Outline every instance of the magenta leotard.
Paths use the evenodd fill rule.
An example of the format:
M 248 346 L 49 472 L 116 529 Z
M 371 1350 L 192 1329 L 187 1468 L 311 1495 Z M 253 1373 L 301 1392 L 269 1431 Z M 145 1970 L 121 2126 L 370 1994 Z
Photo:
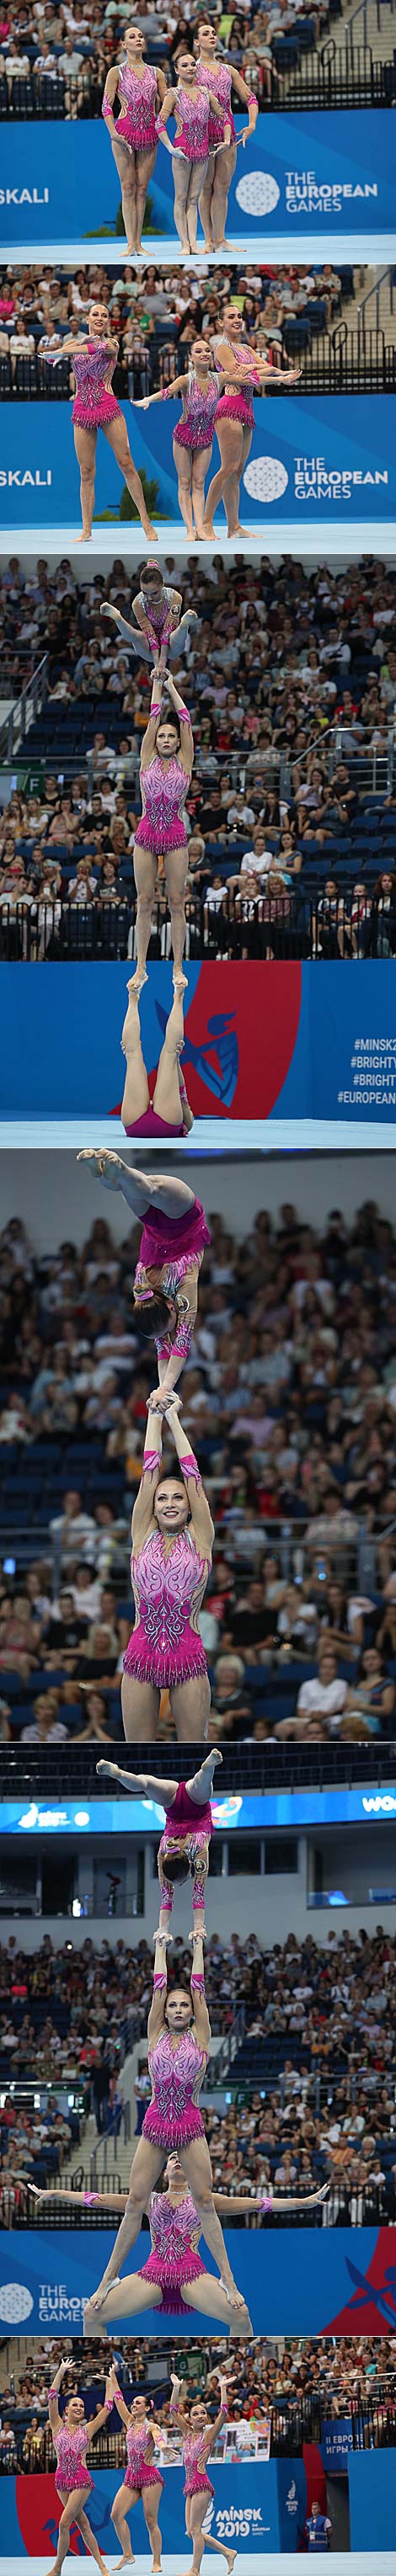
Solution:
M 131 1556 L 131 1578 L 136 1610 L 136 1622 L 123 1659 L 124 1672 L 142 1681 L 147 1681 L 160 1690 L 207 1673 L 205 1650 L 196 1623 L 208 1580 L 209 1559 L 199 1555 L 189 1528 L 180 1529 L 167 1556 L 164 1551 L 163 1539 L 158 1528 L 154 1530 L 139 1553 Z
M 178 621 L 178 608 L 176 604 L 176 595 L 171 585 L 164 585 L 158 603 L 153 607 L 152 598 L 145 593 L 142 583 L 138 595 L 150 627 L 149 640 L 155 648 L 164 641 L 168 641 L 174 632 Z
M 232 73 L 226 63 L 219 63 L 212 66 L 199 60 L 196 67 L 196 80 L 208 91 L 210 90 L 217 99 L 222 112 L 222 125 L 209 110 L 209 150 L 211 151 L 222 142 L 226 123 L 231 125 L 231 144 L 236 142 L 236 132 L 233 114 L 231 108 L 232 82 Z
M 78 2425 L 73 2431 L 63 2422 L 54 2438 L 54 2443 L 57 2459 L 57 2470 L 55 2484 L 58 2495 L 70 2495 L 74 2489 L 93 2491 L 93 2480 L 87 2466 L 85 2454 L 90 2438 L 90 2422 Z
M 164 2479 L 155 2459 L 153 2440 L 149 2419 L 145 2419 L 138 2424 L 130 2424 L 127 2433 L 127 2454 L 128 2464 L 123 2484 L 129 2489 L 134 2489 L 140 2494 L 144 2488 L 157 2483 L 163 2488 Z
M 200 1270 L 204 1249 L 210 1244 L 210 1236 L 201 1202 L 196 1198 L 184 1217 L 172 1220 L 162 1212 L 154 1209 L 146 1215 L 142 1233 L 139 1258 L 135 1273 L 135 1288 L 144 1288 L 147 1284 L 147 1272 L 152 1268 L 161 1268 L 162 1274 L 161 1286 L 167 1296 L 174 1297 L 194 1261 Z M 168 1357 L 170 1352 L 178 1351 L 184 1358 L 188 1358 L 193 1329 L 190 1317 L 181 1315 L 176 1331 L 169 1338 L 162 1336 L 156 1338 L 156 1345 L 160 1357 Z
M 120 406 L 111 390 L 106 388 L 105 380 L 108 375 L 114 373 L 118 355 L 118 340 L 111 350 L 108 344 L 87 341 L 84 347 L 74 353 L 72 362 L 77 389 L 72 412 L 73 422 L 82 426 L 99 427 L 106 424 L 116 417 L 122 417 Z
M 215 416 L 218 405 L 218 389 L 215 376 L 210 380 L 206 393 L 199 385 L 194 369 L 190 368 L 187 391 L 183 396 L 182 418 L 174 433 L 174 438 L 177 443 L 190 449 L 195 452 L 212 445 Z M 172 399 L 173 389 L 171 384 L 163 393 L 163 400 Z
M 155 2144 L 170 2150 L 191 2143 L 194 2138 L 204 2135 L 204 2123 L 195 2096 L 201 2086 L 208 2061 L 208 2052 L 199 2048 L 191 2027 L 185 2030 L 174 2050 L 166 2024 L 148 2057 L 149 2070 L 152 2084 L 152 2098 L 145 2115 L 142 2134 Z
M 140 2277 L 153 2282 L 162 2289 L 161 2310 L 166 2314 L 192 2313 L 182 2295 L 182 2286 L 190 2284 L 205 2271 L 205 2265 L 192 2243 L 193 2235 L 201 2233 L 201 2223 L 190 2191 L 186 2192 L 178 2206 L 172 2205 L 168 2193 L 152 2193 L 149 2210 L 152 2245 L 152 2250 L 148 2260 L 141 2270 Z
M 126 59 L 119 67 L 118 88 L 122 104 L 121 113 L 116 121 L 117 136 L 136 152 L 147 151 L 156 148 L 157 140 L 155 112 L 157 85 L 157 72 L 146 63 L 141 75 L 137 75 Z
M 131 1125 L 125 1125 L 125 1134 L 128 1136 L 143 1135 L 147 1137 L 161 1135 L 171 1138 L 176 1137 L 180 1138 L 188 1132 L 183 1123 L 182 1113 L 177 1126 L 161 1118 L 150 1101 L 150 1107 Z
M 148 766 L 142 770 L 140 779 L 143 811 L 143 815 L 136 832 L 136 845 L 146 847 L 157 857 L 173 849 L 187 848 L 187 834 L 181 811 L 185 803 L 190 781 L 179 758 L 172 758 L 165 768 L 156 752 Z
M 173 150 L 177 154 L 182 154 L 192 165 L 207 160 L 209 148 L 209 109 L 208 100 L 203 89 L 198 97 L 192 98 L 180 82 L 177 87 L 177 102 L 182 115 L 182 124 L 177 134 Z
M 204 1845 L 210 1840 L 213 1829 L 212 1810 L 209 1802 L 201 1806 L 190 1797 L 185 1783 L 179 1783 L 172 1806 L 167 1813 L 164 1831 L 159 1844 L 159 1855 L 166 1857 L 175 1840 L 183 1839 L 190 1863 L 200 1856 Z M 169 1905 L 170 1911 L 172 1901 L 167 1894 L 165 1900 Z M 201 1886 L 198 1894 L 201 1901 Z M 162 1903 L 165 1895 L 162 1891 Z
M 240 420 L 243 425 L 252 429 L 254 425 L 254 418 L 252 385 L 260 390 L 261 382 L 259 371 L 252 370 L 252 376 L 247 379 L 251 363 L 247 346 L 227 342 L 226 334 L 222 333 L 213 340 L 213 350 L 215 365 L 219 372 L 225 372 L 218 354 L 219 347 L 225 343 L 231 349 L 240 369 L 240 390 L 238 384 L 223 392 L 219 400 L 215 417 L 216 423 L 222 417 L 228 417 Z M 245 366 L 248 374 L 243 382 Z
M 190 2432 L 184 2439 L 182 2445 L 184 2462 L 186 2474 L 184 2488 L 184 2495 L 190 2497 L 197 2493 L 206 2492 L 212 2496 L 215 2492 L 213 2484 L 210 2480 L 206 2470 L 199 2470 L 197 2463 L 202 2451 L 202 2445 L 204 2437 L 201 2431 L 200 2435 L 194 2435 Z

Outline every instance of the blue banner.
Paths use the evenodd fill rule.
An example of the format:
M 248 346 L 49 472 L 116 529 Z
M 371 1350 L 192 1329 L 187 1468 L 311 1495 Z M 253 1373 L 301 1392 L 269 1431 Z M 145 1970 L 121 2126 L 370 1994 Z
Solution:
M 243 477 L 243 507 L 246 526 L 266 535 L 273 521 L 325 529 L 341 517 L 343 527 L 396 521 L 396 473 L 395 402 L 388 396 L 295 397 L 291 394 L 255 400 L 255 423 L 250 454 Z M 80 527 L 79 472 L 75 455 L 70 403 L 50 400 L 42 402 L 6 402 L 1 405 L 0 487 L 0 525 L 6 538 L 10 530 Z M 151 512 L 160 534 L 162 522 L 181 527 L 171 438 L 181 409 L 175 401 L 143 413 L 127 399 L 122 403 L 135 465 L 149 479 Z M 101 526 L 112 527 L 125 548 L 129 539 L 141 547 L 140 523 L 130 518 L 129 497 L 108 440 L 100 433 L 97 442 L 96 490 L 93 532 L 100 538 Z M 216 532 L 226 531 L 222 504 L 215 520 Z M 213 449 L 214 470 L 220 462 L 216 434 Z
M 318 1118 L 366 1125 L 371 1119 L 392 1126 L 396 1118 L 396 1036 L 394 1026 L 395 971 L 393 961 L 372 961 L 350 962 L 310 964 L 216 964 L 187 966 L 188 990 L 185 999 L 185 1071 L 194 1118 Z M 19 1044 L 20 964 L 1 967 L 0 1090 L 3 1118 L 26 1116 L 26 1064 L 29 1060 L 29 1115 L 109 1117 L 119 1109 L 121 1086 L 120 1032 L 125 1010 L 125 961 L 112 965 L 60 965 L 23 967 L 25 1055 Z M 142 1044 L 148 1073 L 156 1066 L 172 996 L 171 965 L 152 964 L 141 1000 Z
M 277 2466 L 279 2527 L 279 2541 L 282 2552 L 291 2554 L 301 2549 L 307 2510 L 307 2482 L 305 2469 L 302 2458 L 291 2462 L 282 2459 Z
M 323 2466 L 326 2472 L 333 2475 L 348 2472 L 349 2454 L 352 2450 L 353 2442 L 352 2423 L 351 2419 L 339 2419 L 329 2420 L 323 2424 L 320 2448 Z
M 323 255 L 327 257 L 329 237 L 339 236 L 341 244 L 356 236 L 366 237 L 394 231 L 394 112 L 386 110 L 259 116 L 254 136 L 238 155 L 235 177 L 230 190 L 227 235 L 230 244 L 243 244 L 262 257 L 274 238 L 288 236 L 301 252 L 313 237 L 323 237 Z M 27 242 L 54 249 L 72 241 L 80 248 L 119 241 L 121 251 L 124 237 L 120 219 L 120 187 L 108 137 L 101 119 L 90 122 L 11 122 L 2 126 L 2 183 L 0 191 L 0 224 L 3 249 Z M 159 240 L 177 243 L 173 214 L 173 182 L 170 156 L 160 148 L 149 190 L 149 228 L 142 244 L 149 261 Z M 236 119 L 238 132 L 247 118 L 241 110 Z M 204 238 L 198 223 L 198 251 Z
M 255 2335 L 317 2335 L 321 2333 L 382 2335 L 396 2332 L 396 2267 L 392 2257 L 392 2231 L 386 2228 L 324 2229 L 315 2231 L 315 2262 L 312 2258 L 312 2231 L 304 2228 L 271 2231 L 263 2225 L 251 2231 L 235 2228 L 225 2237 L 237 2285 L 247 2301 Z M 82 2229 L 28 2230 L 24 2234 L 8 2232 L 0 2241 L 0 2332 L 81 2336 L 84 2308 L 107 2264 L 116 2232 L 106 2227 L 96 2232 Z M 169 2338 L 169 2318 L 157 2308 L 134 2320 L 134 2332 Z M 193 2318 L 194 2339 L 209 2332 L 208 2318 L 194 2311 L 178 2319 L 178 2336 L 191 2336 Z M 134 2273 L 146 2262 L 149 2246 L 147 2231 L 138 2237 L 131 2267 Z M 112 2323 L 112 2335 L 128 2331 L 125 2317 Z M 205 2259 L 209 2273 L 215 2268 L 205 2248 Z
M 342 1789 L 240 1796 L 235 1794 L 212 1802 L 214 1829 L 228 1835 L 236 1829 L 246 1832 L 249 1828 L 262 1831 L 328 1824 L 370 1823 L 373 1816 L 384 1825 L 396 1816 L 396 1784 L 383 1792 Z M 128 1797 L 111 1800 L 95 1798 L 84 1801 L 69 1800 L 59 1805 L 41 1800 L 3 1801 L 0 1807 L 0 1835 L 45 1834 L 62 1836 L 80 1829 L 82 1833 L 107 1836 L 131 1831 L 140 1837 L 163 1831 L 164 1811 L 151 1800 L 142 1801 Z
M 210 2475 L 215 2491 L 208 2508 L 207 2527 L 212 2537 L 251 2556 L 276 2551 L 279 2546 L 277 2471 L 275 2463 L 253 2463 L 222 2466 L 211 2464 Z M 43 2559 L 56 2549 L 60 2510 L 53 2476 L 49 2473 L 30 2476 L 2 2477 L 0 2561 L 16 2558 Z M 160 2506 L 160 2523 L 164 2556 L 173 2564 L 175 2557 L 185 2551 L 185 2501 L 183 2495 L 184 2469 L 169 2466 L 166 2471 Z M 89 2519 L 102 2553 L 113 2556 L 116 2540 L 110 2510 L 122 2478 L 122 2469 L 96 2469 L 93 2447 L 90 2463 L 95 2485 L 89 2503 Z M 152 2550 L 140 2498 L 130 2526 L 135 2555 L 151 2561 Z M 87 2555 L 82 2544 L 81 2555 Z
M 350 2515 L 350 2551 L 368 2553 L 373 2552 L 373 2562 L 379 2566 L 381 2551 L 392 2553 L 389 2559 L 389 2571 L 393 2569 L 395 2561 L 396 2533 L 396 2498 L 395 2449 L 351 2453 L 348 2463 Z

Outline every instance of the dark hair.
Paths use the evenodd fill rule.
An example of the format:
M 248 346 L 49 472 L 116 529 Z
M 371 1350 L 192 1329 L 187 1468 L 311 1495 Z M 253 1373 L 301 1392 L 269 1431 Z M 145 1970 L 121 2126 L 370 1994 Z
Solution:
M 165 1294 L 159 1290 L 141 1304 L 139 1298 L 134 1311 L 138 1324 L 139 1331 L 144 1338 L 152 1339 L 157 1336 L 162 1336 L 169 1324 L 169 1307 Z
M 157 570 L 157 565 L 150 561 L 139 568 L 138 580 L 143 587 L 148 578 L 149 584 L 154 575 L 158 577 L 163 586 L 163 577 L 159 565 Z
M 170 1851 L 163 1857 L 162 1863 L 163 1875 L 167 1883 L 174 1884 L 182 1884 L 190 1875 L 190 1864 L 186 1853 L 176 1850 L 174 1852 Z
M 157 719 L 157 735 L 162 724 L 170 725 L 177 735 L 179 749 L 181 745 L 181 727 L 180 720 L 178 716 L 171 707 L 168 711 L 161 709 L 159 717 Z
M 173 1987 L 168 1987 L 165 2004 L 165 2019 L 168 2004 L 172 1999 L 172 1994 L 179 1991 L 190 2004 L 192 2016 L 194 2008 L 193 2003 L 193 1999 L 189 1988 L 181 1983 L 175 1978 Z

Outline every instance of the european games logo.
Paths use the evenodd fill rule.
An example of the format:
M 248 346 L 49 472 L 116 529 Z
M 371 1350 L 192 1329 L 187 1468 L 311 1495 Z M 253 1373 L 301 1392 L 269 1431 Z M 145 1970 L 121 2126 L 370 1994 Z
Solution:
M 296 2515 L 298 2508 L 298 2501 L 296 2491 L 296 2485 L 293 2479 L 286 2498 L 286 2510 L 290 2516 Z
M 282 498 L 288 485 L 288 474 L 281 460 L 267 456 L 262 456 L 252 460 L 247 466 L 243 479 L 245 489 L 254 500 L 259 500 L 268 505 Z
M 236 187 L 236 200 L 243 212 L 259 219 L 272 213 L 279 201 L 280 191 L 276 181 L 269 172 L 251 171 L 243 176 Z
M 18 2283 L 10 2282 L 0 2287 L 0 2318 L 1 2322 L 14 2328 L 26 2321 L 32 2312 L 34 2302 L 31 2294 L 27 2287 Z

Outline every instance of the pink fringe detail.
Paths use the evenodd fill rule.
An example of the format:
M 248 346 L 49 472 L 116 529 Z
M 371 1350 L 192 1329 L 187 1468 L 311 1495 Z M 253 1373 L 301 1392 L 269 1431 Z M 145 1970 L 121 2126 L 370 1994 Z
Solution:
M 205 2134 L 202 2116 L 197 2106 L 192 2103 L 175 2119 L 161 2113 L 153 2102 L 148 2107 L 144 2120 L 142 2134 L 150 2139 L 153 2144 L 170 2149 L 189 2144 L 197 2137 Z
M 205 1652 L 202 1641 L 197 1635 L 196 1642 L 186 1655 L 183 1642 L 180 1649 L 179 1660 L 169 1652 L 165 1651 L 162 1657 L 157 1648 L 152 1655 L 146 1641 L 133 1655 L 133 1634 L 123 1659 L 123 1670 L 138 1680 L 151 1682 L 154 1687 L 161 1689 L 170 1687 L 207 1673 L 207 1666 Z
M 181 2257 L 176 2270 L 170 2262 L 153 2251 L 139 2276 L 153 2282 L 162 2289 L 162 2313 L 177 2315 L 191 2312 L 182 2297 L 182 2284 L 189 2285 L 205 2273 L 205 2265 L 198 2254 L 186 2254 Z

